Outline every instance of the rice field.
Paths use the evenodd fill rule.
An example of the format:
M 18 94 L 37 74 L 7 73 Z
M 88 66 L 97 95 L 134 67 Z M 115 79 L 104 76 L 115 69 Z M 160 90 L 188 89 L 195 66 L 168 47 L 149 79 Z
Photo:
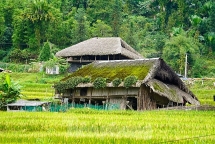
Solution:
M 215 115 L 214 111 L 163 111 L 159 110 L 139 112 L 135 111 L 102 111 L 87 109 L 72 109 L 65 113 L 37 112 L 0 112 L 0 143 L 34 143 L 38 144 L 55 143 L 75 143 L 84 144 L 82 143 L 93 144 L 107 144 L 112 143 L 116 144 L 120 143 L 124 144 L 143 143 L 192 143 L 190 144 L 199 143 L 215 143 Z
M 23 98 L 28 99 L 43 99 L 52 98 L 54 95 L 54 88 L 52 88 L 52 85 L 54 84 L 44 84 L 28 83 L 24 83 L 22 89 Z

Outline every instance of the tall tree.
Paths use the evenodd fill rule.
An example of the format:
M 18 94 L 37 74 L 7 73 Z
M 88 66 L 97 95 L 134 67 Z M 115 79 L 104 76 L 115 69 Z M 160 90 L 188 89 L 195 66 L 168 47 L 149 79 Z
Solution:
M 111 11 L 113 4 L 113 0 L 104 1 L 98 0 L 89 0 L 88 3 L 88 8 L 86 9 L 87 19 L 91 22 L 91 26 L 93 22 L 94 23 L 98 20 L 100 20 L 109 25 L 111 24 Z
M 162 56 L 167 63 L 176 71 L 180 73 L 182 73 L 184 70 L 185 57 L 186 53 L 189 53 L 189 57 L 188 62 L 191 66 L 193 64 L 195 59 L 198 54 L 199 56 L 199 48 L 200 44 L 190 37 L 187 37 L 185 33 L 183 33 L 176 36 L 171 37 L 170 40 L 166 41 L 165 45 L 164 46 L 163 54 Z
M 2 44 L 4 40 L 3 41 L 3 37 L 5 30 L 5 22 L 3 8 L 3 3 L 0 2 L 0 44 Z
M 112 31 L 111 27 L 107 25 L 107 24 L 100 20 L 97 20 L 96 23 L 94 23 L 91 29 L 91 36 L 94 37 L 110 37 L 112 35 Z
M 75 15 L 74 28 L 73 39 L 73 43 L 77 43 L 85 40 L 88 38 L 88 30 L 89 24 L 86 18 L 85 10 L 83 8 L 79 8 L 77 11 L 77 13 Z
M 51 54 L 50 43 L 49 42 L 45 42 L 43 46 L 41 52 L 40 50 L 39 60 L 42 61 L 47 61 L 51 58 Z
M 210 3 L 212 4 L 211 7 L 211 8 L 209 12 L 209 29 L 211 32 L 215 32 L 215 26 L 214 28 L 215 20 L 215 2 Z
M 112 24 L 113 36 L 118 37 L 120 32 L 120 28 L 122 21 L 122 1 L 120 0 L 115 0 L 111 14 L 112 22 Z
M 46 33 L 47 30 L 49 25 L 51 22 L 55 22 L 58 19 L 59 15 L 59 10 L 52 7 L 53 6 L 49 4 L 47 0 L 33 0 L 33 1 L 29 3 L 23 12 L 22 15 L 24 19 L 25 20 L 30 22 L 34 31 L 34 35 L 37 41 L 37 44 L 38 48 L 39 48 L 41 44 L 47 40 Z

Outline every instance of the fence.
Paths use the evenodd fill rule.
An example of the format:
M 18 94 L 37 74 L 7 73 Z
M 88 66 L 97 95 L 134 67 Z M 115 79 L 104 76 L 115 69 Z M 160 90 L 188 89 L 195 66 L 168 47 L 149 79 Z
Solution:
M 40 112 L 41 111 L 59 112 L 64 112 L 71 108 L 89 108 L 99 110 L 116 110 L 120 108 L 120 105 L 118 104 L 106 103 L 108 104 L 101 105 L 95 104 L 97 105 L 87 104 L 80 104 L 73 103 L 69 104 L 51 104 L 45 107 L 39 106 L 26 106 L 22 107 L 22 109 L 21 110 L 33 112 L 34 111 Z

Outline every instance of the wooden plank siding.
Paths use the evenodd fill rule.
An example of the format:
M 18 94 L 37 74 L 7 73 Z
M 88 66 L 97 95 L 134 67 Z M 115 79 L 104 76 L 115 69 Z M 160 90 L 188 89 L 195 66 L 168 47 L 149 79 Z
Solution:
M 147 110 L 156 109 L 156 100 L 155 102 L 152 98 L 153 93 L 150 89 L 150 87 L 145 86 L 147 85 L 142 84 L 140 88 L 138 99 L 139 103 L 138 101 L 138 110 Z

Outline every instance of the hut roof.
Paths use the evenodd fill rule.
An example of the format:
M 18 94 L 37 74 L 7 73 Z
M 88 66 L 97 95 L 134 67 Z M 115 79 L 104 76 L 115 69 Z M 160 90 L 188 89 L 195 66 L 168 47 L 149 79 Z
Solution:
M 135 76 L 140 80 L 144 80 L 151 68 L 158 59 L 157 58 L 153 59 L 147 59 L 127 60 L 123 60 L 103 61 L 96 61 L 83 67 L 77 71 L 73 73 L 69 76 L 63 79 L 64 80 L 71 78 L 69 77 L 80 76 L 84 77 L 87 76 L 91 77 L 92 80 L 94 80 L 98 77 L 103 77 L 108 79 L 108 81 L 112 81 L 113 79 L 118 78 L 124 79 L 126 77 L 131 75 Z
M 90 55 L 114 55 L 119 54 L 123 55 L 132 59 L 135 59 L 144 58 L 130 46 L 124 41 L 121 38 L 117 37 L 107 37 L 105 38 L 92 38 L 84 41 L 77 44 L 64 49 L 56 53 L 56 56 L 61 57 L 79 56 Z
M 181 103 L 183 103 L 184 99 L 189 102 L 193 104 L 197 104 L 197 105 L 199 104 L 198 100 L 193 94 L 189 92 L 187 93 L 184 91 L 183 91 L 176 86 L 175 85 L 167 84 L 166 84 L 161 81 L 154 79 L 150 80 L 147 84 L 153 91 L 153 92 L 157 93 L 157 94 L 165 97 L 174 102 Z
M 39 101 L 35 101 L 21 100 L 17 100 L 17 101 L 13 103 L 7 104 L 7 106 L 39 106 L 45 104 L 50 102 Z
M 62 79 L 62 81 L 66 81 L 72 77 L 79 76 L 85 77 L 90 76 L 93 82 L 97 77 L 102 77 L 107 78 L 107 82 L 110 82 L 116 78 L 123 79 L 128 76 L 135 76 L 138 78 L 138 82 L 142 84 L 148 85 L 154 92 L 171 100 L 175 102 L 182 103 L 184 99 L 192 104 L 199 105 L 199 102 L 195 95 L 189 90 L 183 82 L 173 70 L 160 58 L 154 58 L 150 59 L 127 60 L 105 61 L 97 61 L 83 67 L 66 78 Z M 92 87 L 93 85 L 88 84 L 89 87 Z M 80 85 L 85 88 L 84 84 Z M 111 87 L 113 85 L 106 85 Z

